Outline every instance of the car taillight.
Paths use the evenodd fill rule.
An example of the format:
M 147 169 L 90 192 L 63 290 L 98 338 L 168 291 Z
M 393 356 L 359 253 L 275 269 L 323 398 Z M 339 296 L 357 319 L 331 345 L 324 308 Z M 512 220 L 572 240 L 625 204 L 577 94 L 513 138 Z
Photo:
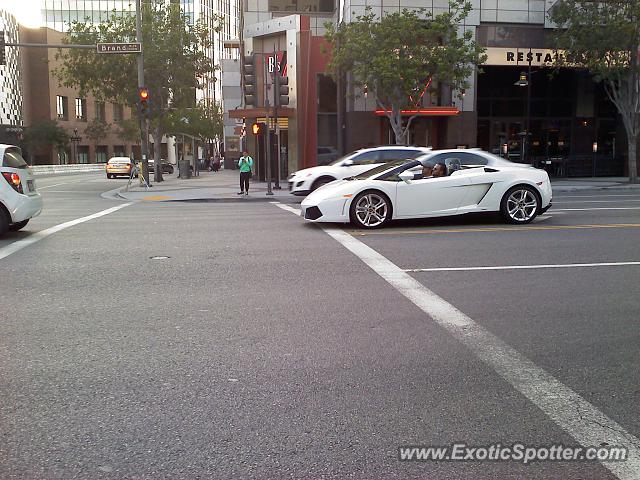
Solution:
M 1 173 L 6 180 L 13 188 L 13 189 L 19 193 L 23 193 L 23 191 L 21 181 L 19 175 L 15 173 L 5 172 Z

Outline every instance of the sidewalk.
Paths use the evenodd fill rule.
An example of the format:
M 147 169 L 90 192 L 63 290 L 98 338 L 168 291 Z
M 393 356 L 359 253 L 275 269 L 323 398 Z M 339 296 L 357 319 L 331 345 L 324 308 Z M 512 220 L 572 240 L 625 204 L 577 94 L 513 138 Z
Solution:
M 272 201 L 289 202 L 300 198 L 289 193 L 288 186 L 286 179 L 281 182 L 281 190 L 272 189 L 274 195 L 267 195 L 267 182 L 250 181 L 249 196 L 236 195 L 239 190 L 239 170 L 223 170 L 218 172 L 201 171 L 199 176 L 186 179 L 178 179 L 176 173 L 169 175 L 163 175 L 164 181 L 160 183 L 154 183 L 151 174 L 151 188 L 139 187 L 139 181 L 135 179 L 129 188 L 123 187 L 116 193 L 120 197 L 128 200 L 141 201 L 218 201 L 222 202 L 239 201 Z
M 628 177 L 587 177 L 583 178 L 551 178 L 552 188 L 554 192 L 568 192 L 586 190 L 636 190 L 640 191 L 640 184 L 628 184 Z

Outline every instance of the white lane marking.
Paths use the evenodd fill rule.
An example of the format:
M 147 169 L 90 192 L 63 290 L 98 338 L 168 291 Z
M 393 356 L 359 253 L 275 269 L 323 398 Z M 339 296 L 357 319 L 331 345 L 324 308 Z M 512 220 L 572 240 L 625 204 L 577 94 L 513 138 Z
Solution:
M 554 213 L 560 212 L 575 211 L 587 211 L 610 210 L 640 210 L 640 207 L 595 207 L 591 208 L 571 208 L 553 209 Z
M 300 216 L 301 212 L 301 209 L 297 209 L 289 206 L 289 205 L 282 204 L 278 202 L 268 202 L 284 210 L 297 215 Z
M 566 268 L 604 267 L 607 266 L 635 266 L 640 265 L 640 261 L 635 262 L 612 262 L 590 263 L 562 264 L 519 265 L 497 266 L 456 267 L 440 267 L 428 268 L 406 269 L 403 271 L 408 272 L 430 272 L 463 271 L 501 270 L 514 270 L 537 269 Z
M 632 199 L 628 200 L 575 200 L 569 201 L 563 202 L 565 201 L 554 202 L 554 205 L 559 204 L 566 204 L 589 203 L 621 203 L 636 202 L 640 202 L 640 199 Z
M 469 349 L 480 359 L 551 418 L 557 424 L 584 446 L 597 446 L 607 441 L 609 445 L 627 446 L 629 459 L 625 462 L 600 462 L 620 479 L 631 480 L 640 478 L 640 441 L 578 394 L 474 321 L 469 317 L 438 296 L 379 253 L 340 229 L 322 226 L 324 231 L 358 257 L 384 279 Z
M 624 194 L 616 195 L 612 194 L 602 195 L 559 195 L 553 197 L 555 198 L 593 198 L 610 197 L 614 198 L 621 197 L 639 197 L 640 193 L 638 194 Z
M 532 223 L 536 224 L 550 219 L 553 218 L 553 215 L 544 215 L 542 216 L 537 216 Z
M 25 239 L 16 241 L 4 247 L 0 248 L 0 259 L 6 258 L 6 257 L 53 234 L 81 223 L 110 214 L 118 210 L 133 204 L 133 202 L 120 205 L 98 212 L 94 214 L 66 222 L 32 234 Z
M 322 226 L 324 231 L 359 258 L 379 275 L 470 350 L 482 361 L 539 408 L 583 446 L 597 446 L 605 442 L 611 445 L 628 447 L 628 458 L 626 462 L 600 462 L 621 480 L 638 480 L 640 476 L 640 441 L 582 397 L 467 316 L 431 291 L 382 255 L 365 244 L 340 229 Z M 281 209 L 291 211 L 286 206 L 274 203 Z
M 54 187 L 62 185 L 72 184 L 79 183 L 87 183 L 87 179 L 81 179 L 83 180 L 78 180 L 74 181 L 59 183 L 52 185 L 48 185 L 40 187 L 41 186 L 37 186 L 36 189 L 37 190 L 45 189 Z M 40 177 L 35 177 L 37 182 L 39 178 Z

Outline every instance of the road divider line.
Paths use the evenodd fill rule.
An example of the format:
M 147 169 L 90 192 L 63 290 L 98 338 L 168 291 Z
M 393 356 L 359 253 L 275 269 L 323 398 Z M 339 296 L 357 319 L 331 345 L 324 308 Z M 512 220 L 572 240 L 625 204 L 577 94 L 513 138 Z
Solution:
M 624 462 L 600 462 L 620 479 L 628 480 L 640 478 L 640 441 L 578 394 L 457 309 L 427 288 L 382 255 L 341 229 L 329 227 L 322 227 L 324 231 L 355 255 L 438 324 L 469 349 L 472 353 L 528 399 L 583 446 L 608 444 L 628 447 L 628 460 Z
M 0 260 L 29 246 L 51 235 L 60 231 L 91 220 L 107 215 L 133 204 L 132 202 L 113 207 L 93 214 L 66 222 L 29 235 L 27 238 L 16 241 L 4 247 L 0 248 Z
M 640 210 L 640 207 L 591 207 L 589 208 L 571 208 L 553 209 L 553 213 L 554 212 L 581 211 L 588 211 L 611 210 Z
M 455 229 L 449 228 L 446 229 L 434 227 L 433 229 L 411 230 L 362 231 L 350 231 L 355 235 L 361 236 L 378 235 L 424 234 L 459 233 L 503 232 L 506 231 L 525 232 L 533 230 L 548 230 L 601 229 L 624 228 L 639 228 L 640 224 L 586 224 L 584 225 L 559 225 L 539 226 L 535 225 L 512 227 L 499 227 L 459 228 Z
M 636 202 L 640 202 L 640 199 L 631 199 L 629 200 L 582 200 L 564 201 L 554 202 L 554 205 L 568 204 L 583 203 L 615 203 Z
M 324 231 L 352 253 L 466 347 L 478 358 L 542 411 L 584 447 L 605 444 L 628 447 L 628 459 L 624 462 L 600 462 L 621 480 L 638 480 L 640 476 L 640 441 L 578 394 L 457 309 L 416 280 L 381 254 L 341 229 L 321 226 Z M 277 206 L 287 211 L 296 210 L 292 208 L 273 202 Z
M 640 261 L 634 261 L 630 262 L 612 262 L 590 263 L 562 264 L 521 265 L 499 266 L 454 267 L 440 267 L 428 268 L 406 269 L 403 271 L 411 273 L 432 272 L 445 272 L 468 271 L 499 270 L 515 270 L 538 269 L 567 268 L 581 268 L 596 267 L 619 266 L 640 266 Z
M 301 212 L 301 209 L 297 209 L 289 206 L 289 205 L 282 204 L 278 202 L 268 202 L 286 211 L 297 215 L 300 216 Z

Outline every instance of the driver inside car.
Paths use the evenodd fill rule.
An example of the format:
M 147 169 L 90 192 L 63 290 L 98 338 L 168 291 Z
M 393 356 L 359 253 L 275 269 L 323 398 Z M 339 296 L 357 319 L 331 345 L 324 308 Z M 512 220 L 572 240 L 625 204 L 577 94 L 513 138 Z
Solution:
M 436 163 L 436 164 L 433 169 L 432 176 L 435 178 L 442 177 L 446 176 L 447 172 L 447 169 L 444 163 Z
M 429 178 L 432 176 L 433 172 L 433 165 L 429 163 L 428 163 L 424 165 L 423 165 L 421 173 L 415 173 L 414 178 L 414 180 Z

